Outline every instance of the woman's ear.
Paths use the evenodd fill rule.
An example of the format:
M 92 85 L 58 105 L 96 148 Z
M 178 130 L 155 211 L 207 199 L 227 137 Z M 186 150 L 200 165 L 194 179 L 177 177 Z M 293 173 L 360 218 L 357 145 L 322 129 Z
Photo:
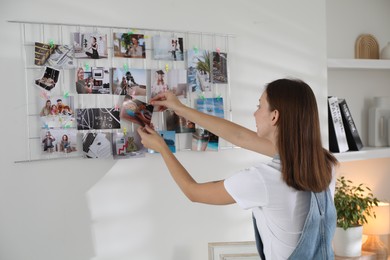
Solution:
M 271 122 L 273 126 L 277 124 L 279 117 L 279 111 L 275 109 L 276 110 L 272 111 L 272 118 Z

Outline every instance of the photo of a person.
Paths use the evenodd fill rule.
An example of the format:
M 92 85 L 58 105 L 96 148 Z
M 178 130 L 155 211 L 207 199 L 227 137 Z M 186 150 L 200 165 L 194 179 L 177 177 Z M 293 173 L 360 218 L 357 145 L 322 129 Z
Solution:
M 92 50 L 92 54 L 90 51 L 86 51 L 85 54 L 91 58 L 94 59 L 99 59 L 98 46 L 97 42 L 97 38 L 95 36 L 91 36 L 92 40 L 89 48 L 88 49 L 88 50 Z
M 55 151 L 54 150 L 53 147 L 54 149 L 54 142 L 56 139 L 51 135 L 50 131 L 47 131 L 46 134 L 45 138 L 42 141 L 43 145 L 44 145 L 43 149 L 46 153 L 46 151 L 51 152 Z
M 42 107 L 39 113 L 40 117 L 41 124 L 41 128 L 55 128 L 53 129 L 62 128 L 75 128 L 74 105 L 74 96 L 52 96 L 45 99 L 40 98 L 38 104 Z M 53 132 L 51 133 L 55 136 Z M 60 139 L 60 137 L 57 138 Z
M 73 34 L 73 43 L 74 57 L 78 59 L 84 58 L 85 59 L 97 59 L 108 58 L 107 41 L 107 35 L 98 33 L 81 33 L 77 32 Z
M 54 116 L 59 114 L 58 108 L 56 104 L 53 104 L 51 107 L 51 115 L 55 115 Z
M 153 59 L 158 60 L 184 61 L 184 50 L 183 45 L 184 47 L 184 42 L 182 37 L 172 37 L 165 35 L 156 35 L 152 37 L 153 49 Z
M 152 77 L 153 77 L 152 82 L 153 82 L 151 88 L 151 98 L 152 98 L 160 93 L 168 91 L 168 86 L 164 79 L 165 73 L 161 70 L 157 70 Z
M 44 107 L 41 109 L 40 114 L 41 118 L 42 116 L 46 116 L 51 115 L 51 109 L 52 111 L 51 105 L 51 101 L 49 100 L 47 100 Z
M 145 51 L 146 49 L 144 35 L 142 34 L 135 34 L 131 32 L 129 33 L 123 33 L 115 32 L 114 34 L 113 32 L 114 55 L 116 57 L 132 58 L 145 59 L 146 55 Z
M 142 58 L 142 55 L 143 51 L 141 46 L 139 45 L 138 38 L 136 35 L 132 35 L 131 38 L 131 45 L 130 45 L 127 53 L 130 57 L 135 58 Z
M 152 115 L 154 107 L 152 105 L 148 105 L 140 100 L 134 99 L 130 96 L 126 96 L 123 102 L 122 107 L 120 111 L 120 118 L 134 123 L 143 126 L 147 125 L 151 126 Z
M 79 94 L 110 94 L 110 85 L 111 69 L 107 67 L 90 67 L 87 72 L 83 67 L 79 67 L 76 71 L 76 92 Z
M 60 151 L 62 151 L 66 153 L 72 152 L 71 151 L 70 143 L 68 135 L 64 134 L 61 139 L 60 147 Z
M 77 76 L 76 86 L 76 90 L 78 94 L 88 94 L 92 93 L 92 85 L 90 84 L 89 83 L 87 78 L 86 80 L 84 75 L 85 73 L 83 68 L 81 67 L 80 66 L 77 70 L 76 76 Z
M 147 74 L 147 70 L 141 69 L 131 69 L 127 70 L 120 68 L 113 68 L 113 77 L 112 84 L 113 88 L 112 90 L 114 95 L 119 95 L 142 96 L 146 96 L 146 88 L 147 80 L 146 76 Z

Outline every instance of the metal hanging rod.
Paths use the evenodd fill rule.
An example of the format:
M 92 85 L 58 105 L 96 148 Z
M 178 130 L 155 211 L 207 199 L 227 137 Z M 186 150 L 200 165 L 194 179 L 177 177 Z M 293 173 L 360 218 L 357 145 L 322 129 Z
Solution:
M 207 32 L 185 31 L 172 30 L 160 29 L 140 28 L 132 27 L 114 26 L 98 25 L 82 24 L 62 23 L 46 22 L 26 21 L 8 21 L 9 23 L 30 24 L 43 25 L 64 26 L 78 26 L 83 27 L 100 28 L 121 29 L 128 29 L 126 30 L 133 29 L 138 30 L 166 32 L 173 33 L 180 33 L 197 34 L 226 37 L 230 37 L 234 38 L 236 36 L 233 34 L 213 33 Z

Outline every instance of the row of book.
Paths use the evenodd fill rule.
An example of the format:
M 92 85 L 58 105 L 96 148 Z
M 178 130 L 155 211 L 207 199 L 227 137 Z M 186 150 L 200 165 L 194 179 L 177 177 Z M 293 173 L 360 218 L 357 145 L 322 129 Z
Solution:
M 348 106 L 346 100 L 333 96 L 328 96 L 328 111 L 329 141 L 329 151 L 336 153 L 340 153 L 350 151 L 358 151 L 362 149 L 363 145 L 357 129 Z

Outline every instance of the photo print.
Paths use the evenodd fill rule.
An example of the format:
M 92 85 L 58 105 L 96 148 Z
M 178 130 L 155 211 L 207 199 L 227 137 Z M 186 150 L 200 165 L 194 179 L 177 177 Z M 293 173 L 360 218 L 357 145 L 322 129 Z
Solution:
M 135 58 L 139 58 L 146 59 L 145 48 L 146 50 L 144 35 L 140 34 L 126 33 L 114 33 L 113 37 L 114 41 L 114 56 L 116 57 Z
M 130 69 L 126 70 L 123 68 L 113 68 L 112 93 L 115 95 L 119 95 L 142 96 L 146 96 L 147 76 L 147 70 L 141 69 Z
M 147 150 L 141 143 L 141 139 L 138 133 L 135 131 L 136 132 L 117 133 L 113 133 L 113 151 L 114 159 L 136 158 L 140 157 L 144 157 Z
M 213 52 L 212 55 L 212 62 L 213 60 L 212 67 L 212 82 L 215 83 L 220 83 L 224 84 L 228 83 L 227 63 L 227 53 L 219 52 Z
M 181 116 L 178 116 L 174 111 L 170 110 L 166 110 L 162 112 L 163 116 L 163 119 L 166 125 L 166 129 L 170 131 L 174 131 L 177 133 L 188 133 L 195 132 L 195 123 L 192 122 L 188 120 Z
M 76 109 L 77 117 L 77 129 L 80 130 L 103 129 L 120 129 L 119 111 L 114 108 L 87 108 L 85 109 Z
M 210 55 L 208 51 L 204 51 L 196 49 L 189 49 L 188 52 L 188 86 L 190 91 L 195 92 L 207 92 L 211 91 L 211 81 L 210 77 L 211 67 Z
M 178 37 L 174 37 L 155 35 L 157 36 L 153 36 L 152 40 L 153 44 L 153 59 L 158 60 L 162 60 L 183 61 L 184 59 L 183 38 Z
M 89 133 L 84 133 L 82 137 L 83 149 L 83 154 L 85 158 L 101 159 L 106 158 L 110 158 L 112 157 L 111 136 L 112 138 L 111 133 L 107 133 L 101 132 L 97 133 L 87 132 Z
M 168 84 L 166 74 L 163 70 L 159 69 L 161 70 L 152 70 L 151 73 L 151 95 L 150 97 L 152 98 L 160 93 L 168 91 Z
M 172 69 L 174 70 L 169 70 L 167 73 L 167 82 L 169 86 L 169 90 L 176 94 L 175 95 L 180 97 L 187 98 L 188 91 L 187 78 L 187 71 L 183 69 Z
M 151 126 L 151 123 L 153 111 L 154 107 L 143 102 L 137 99 L 133 99 L 131 96 L 127 95 L 124 99 L 120 112 L 120 116 L 121 120 L 125 120 L 139 125 L 144 126 L 146 125 Z
M 41 129 L 41 137 L 42 153 L 64 153 L 68 154 L 77 151 L 77 131 L 74 129 Z
M 67 69 L 76 67 L 73 59 L 74 53 L 73 48 L 67 45 L 45 44 L 46 43 L 35 42 L 35 65 L 42 66 L 51 66 L 51 67 Z
M 94 67 L 88 68 L 78 67 L 76 71 L 76 92 L 79 94 L 111 94 L 110 81 L 110 68 L 104 67 Z
M 192 150 L 197 151 L 217 151 L 219 144 L 219 137 L 211 132 L 207 130 L 202 128 L 198 128 L 192 135 Z M 218 117 L 224 118 L 223 98 L 200 98 L 202 99 L 197 99 L 196 104 L 196 109 L 201 112 Z
M 219 137 L 215 135 L 207 130 L 203 128 L 197 128 L 195 132 L 192 135 L 192 146 L 191 150 L 194 151 L 218 151 L 219 141 Z
M 75 58 L 79 59 L 83 58 L 90 59 L 100 59 L 108 57 L 107 42 L 107 35 L 98 33 L 83 33 L 77 32 L 73 34 L 73 44 L 74 54 Z
M 35 84 L 41 87 L 46 90 L 50 91 L 55 87 L 60 75 L 60 71 L 50 67 L 45 67 L 45 70 L 42 77 L 39 79 L 35 80 Z
M 219 97 L 217 98 L 200 98 L 196 100 L 196 109 L 201 112 L 218 117 L 223 118 L 224 118 L 224 113 L 223 98 Z
M 168 147 L 171 151 L 173 153 L 177 152 L 176 151 L 176 138 L 175 131 L 158 131 L 158 132 L 164 140 Z
M 39 103 L 41 109 L 40 110 L 39 114 L 41 121 L 41 128 L 76 128 L 76 122 L 74 112 L 74 96 L 61 97 L 63 96 L 53 96 L 55 97 L 40 98 Z

